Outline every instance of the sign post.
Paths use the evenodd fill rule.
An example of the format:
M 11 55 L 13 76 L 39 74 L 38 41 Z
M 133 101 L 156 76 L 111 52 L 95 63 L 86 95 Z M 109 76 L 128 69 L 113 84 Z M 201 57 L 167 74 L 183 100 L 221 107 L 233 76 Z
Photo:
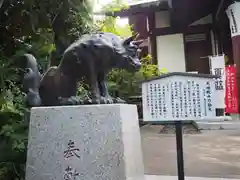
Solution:
M 180 180 L 184 180 L 184 165 L 183 148 L 183 144 L 182 121 L 203 120 L 210 120 L 216 118 L 215 79 L 219 78 L 219 76 L 204 74 L 182 73 L 168 73 L 153 79 L 147 80 L 142 82 L 142 91 L 143 113 L 143 121 L 148 122 L 157 122 L 159 123 L 168 121 L 169 122 L 174 122 L 176 129 L 176 138 L 177 156 L 178 178 Z
M 182 136 L 183 138 L 182 127 L 182 123 L 181 121 L 177 121 L 175 122 L 176 132 L 176 141 L 177 157 L 177 163 L 178 175 L 178 179 L 180 180 L 184 180 L 185 175 L 184 174 L 184 164 L 183 147 L 183 143 Z

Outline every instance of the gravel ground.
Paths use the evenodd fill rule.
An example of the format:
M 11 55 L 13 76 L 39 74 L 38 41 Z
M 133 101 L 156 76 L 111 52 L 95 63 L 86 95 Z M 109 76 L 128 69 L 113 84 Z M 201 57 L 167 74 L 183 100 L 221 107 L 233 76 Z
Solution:
M 233 178 L 240 178 L 240 130 L 230 130 L 232 131 L 218 130 L 220 131 L 214 130 L 216 131 L 204 131 L 200 134 L 184 134 L 183 142 L 184 148 L 184 154 L 185 174 L 186 176 L 201 177 L 210 177 Z M 159 132 L 163 129 L 163 126 L 155 125 L 148 125 L 141 127 L 142 147 L 143 151 L 145 170 L 145 174 L 156 175 L 164 175 L 175 176 L 177 175 L 176 160 L 176 148 L 175 143 L 176 143 L 174 134 L 164 134 Z
M 188 123 L 190 124 L 183 124 L 182 126 L 182 130 L 183 134 L 197 134 L 201 133 L 199 129 L 192 124 Z M 175 125 L 173 124 L 168 124 L 164 126 L 161 126 L 161 131 L 160 129 L 159 133 L 164 134 L 175 134 L 176 130 L 175 129 Z

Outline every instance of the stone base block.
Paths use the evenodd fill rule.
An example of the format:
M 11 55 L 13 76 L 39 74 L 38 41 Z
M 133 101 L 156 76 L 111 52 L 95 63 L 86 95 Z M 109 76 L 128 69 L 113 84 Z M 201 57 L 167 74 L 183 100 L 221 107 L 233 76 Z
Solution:
M 128 179 L 135 180 L 144 180 L 144 175 L 143 160 L 142 155 L 140 134 L 138 120 L 137 109 L 136 105 L 118 104 L 104 105 L 91 105 L 73 106 L 51 107 L 44 107 L 32 108 L 31 112 L 29 132 L 29 140 L 27 157 L 26 176 L 26 180 L 124 180 Z

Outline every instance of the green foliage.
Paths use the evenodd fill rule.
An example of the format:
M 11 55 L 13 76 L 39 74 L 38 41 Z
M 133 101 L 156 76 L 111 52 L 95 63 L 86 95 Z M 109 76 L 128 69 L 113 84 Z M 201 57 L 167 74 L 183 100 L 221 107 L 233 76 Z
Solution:
M 131 27 L 130 25 L 120 26 L 116 23 L 117 19 L 113 17 L 109 16 L 104 19 L 105 20 L 99 21 L 99 24 L 101 31 L 106 32 L 110 32 L 122 37 L 128 37 L 132 35 Z
M 88 0 L 50 0 L 46 1 L 32 0 L 5 0 L 0 3 L 0 58 L 0 180 L 24 180 L 28 129 L 28 123 L 29 110 L 24 108 L 24 95 L 21 91 L 22 89 L 19 77 L 20 69 L 14 66 L 15 61 L 12 61 L 17 57 L 25 53 L 31 53 L 36 57 L 43 70 L 46 70 L 49 66 L 58 61 L 66 47 L 78 37 L 85 33 L 91 32 L 99 29 L 106 32 L 112 32 L 123 37 L 128 36 L 132 34 L 130 26 L 121 27 L 116 24 L 116 18 L 106 17 L 103 21 L 99 21 L 95 27 L 91 16 L 92 9 Z M 138 73 L 130 73 L 123 70 L 114 70 L 109 75 L 109 80 L 110 92 L 113 93 L 117 90 L 122 97 L 126 97 L 131 95 L 140 93 L 139 85 L 139 81 L 159 74 L 155 65 L 151 65 L 148 57 L 142 60 L 144 65 Z M 121 8 L 127 7 L 118 1 L 115 1 L 104 8 L 110 10 L 117 11 Z M 88 95 L 86 90 L 87 88 L 84 83 L 80 83 L 78 95 Z
M 102 10 L 106 12 L 117 12 L 121 10 L 126 9 L 129 7 L 127 4 L 123 3 L 123 1 L 119 0 L 112 0 L 111 2 L 102 7 Z
M 125 70 L 120 69 L 116 70 L 113 70 L 109 73 L 108 78 L 109 79 L 108 84 L 109 90 L 112 95 L 118 93 L 118 97 L 119 96 L 124 99 L 128 99 L 131 96 L 141 95 L 141 81 L 158 76 L 163 73 L 164 73 L 168 72 L 164 69 L 160 70 L 159 72 L 157 65 L 150 64 L 151 60 L 151 56 L 149 55 L 142 59 L 141 60 L 142 66 L 140 70 L 137 72 L 129 72 Z
M 24 97 L 16 83 L 18 81 L 18 77 L 16 76 L 18 69 L 12 67 L 12 62 L 0 52 L 0 62 L 1 60 L 0 69 L 0 89 L 1 87 L 0 96 L 0 157 L 0 179 L 23 179 L 25 164 L 26 153 L 27 137 L 28 122 L 23 118 L 25 110 L 23 102 L 23 97 Z
M 31 53 L 36 57 L 43 70 L 46 70 L 52 62 L 58 60 L 66 46 L 84 33 L 92 31 L 94 27 L 91 15 L 92 9 L 88 0 L 51 0 L 47 1 L 31 0 L 5 0 L 0 3 L 0 61 L 0 180 L 24 180 L 25 172 L 26 153 L 28 132 L 28 120 L 29 110 L 24 108 L 24 95 L 21 91 L 22 89 L 19 75 L 20 69 L 15 66 L 16 61 L 14 61 L 17 57 L 25 53 Z
M 0 179 L 24 179 L 25 164 L 26 158 L 27 137 L 28 133 L 28 123 L 27 119 L 22 118 L 24 117 L 23 112 L 25 111 L 23 103 L 23 97 L 21 93 L 18 88 L 14 88 L 5 92 L 6 93 L 1 93 L 0 102 L 0 140 L 1 138 L 0 145 Z
M 98 25 L 101 31 L 104 32 L 110 32 L 119 36 L 123 37 L 127 37 L 132 35 L 131 26 L 126 24 L 125 26 L 119 26 L 117 23 L 117 17 L 107 16 L 103 19 L 98 21 Z M 114 11 L 118 11 L 122 9 L 127 8 L 128 6 L 124 4 L 117 0 L 115 0 L 113 1 L 102 8 L 104 12 Z
M 116 95 L 116 93 L 122 98 L 126 99 L 131 96 L 140 95 L 141 95 L 141 86 L 140 82 L 147 79 L 151 78 L 155 76 L 159 76 L 162 73 L 167 73 L 166 69 L 161 69 L 159 72 L 157 65 L 155 65 L 151 64 L 151 57 L 152 56 L 148 55 L 142 59 L 141 60 L 142 64 L 143 64 L 139 72 L 134 73 L 126 71 L 126 70 L 119 69 L 115 69 L 111 71 L 108 75 L 108 83 L 109 91 L 112 95 Z M 118 18 L 114 17 L 108 16 L 102 20 L 98 22 L 98 23 L 102 32 L 109 32 L 113 33 L 122 37 L 128 37 L 132 35 L 131 25 L 120 26 L 116 23 Z M 118 11 L 124 8 L 128 7 L 120 1 L 116 0 L 115 0 L 103 7 L 103 10 L 107 12 L 111 12 Z
M 56 50 L 56 57 L 51 57 L 54 61 L 59 60 L 59 58 L 67 46 L 78 37 L 82 34 L 91 31 L 93 24 L 91 15 L 92 9 L 88 0 L 78 1 L 80 0 L 52 0 L 48 1 L 30 0 L 13 0 L 9 1 L 4 1 L 0 13 L 1 18 L 0 23 L 1 40 L 0 43 L 5 50 L 5 55 L 10 56 L 18 50 L 22 50 L 24 44 L 28 50 L 28 45 L 35 46 L 30 52 L 34 52 L 34 55 L 36 55 L 37 59 L 43 59 L 50 56 L 52 52 Z M 40 50 L 44 52 L 37 52 Z

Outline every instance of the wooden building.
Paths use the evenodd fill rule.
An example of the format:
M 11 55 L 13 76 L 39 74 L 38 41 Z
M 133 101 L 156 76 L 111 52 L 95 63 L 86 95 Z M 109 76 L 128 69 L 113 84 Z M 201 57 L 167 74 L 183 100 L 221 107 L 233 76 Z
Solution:
M 209 73 L 209 64 L 207 56 L 225 53 L 229 59 L 229 63 L 233 63 L 230 31 L 228 18 L 224 10 L 232 3 L 222 0 L 159 0 L 151 2 L 138 4 L 130 6 L 131 7 L 116 14 L 119 16 L 129 18 L 129 23 L 132 24 L 135 32 L 139 32 L 142 38 L 147 38 L 148 42 L 145 45 L 154 58 L 154 63 L 158 64 L 160 68 L 165 68 L 170 72 L 176 72 L 197 71 L 200 73 Z
M 196 71 L 199 73 L 210 73 L 208 56 L 225 54 L 228 60 L 226 64 L 236 64 L 237 68 L 237 72 L 238 94 L 240 94 L 240 2 L 232 0 L 157 0 L 150 2 L 131 5 L 128 9 L 115 13 L 117 16 L 129 18 L 129 23 L 133 25 L 133 29 L 135 32 L 139 32 L 142 38 L 147 39 L 144 44 L 145 50 L 153 56 L 153 63 L 158 64 L 159 69 L 166 68 L 170 72 L 187 72 Z

